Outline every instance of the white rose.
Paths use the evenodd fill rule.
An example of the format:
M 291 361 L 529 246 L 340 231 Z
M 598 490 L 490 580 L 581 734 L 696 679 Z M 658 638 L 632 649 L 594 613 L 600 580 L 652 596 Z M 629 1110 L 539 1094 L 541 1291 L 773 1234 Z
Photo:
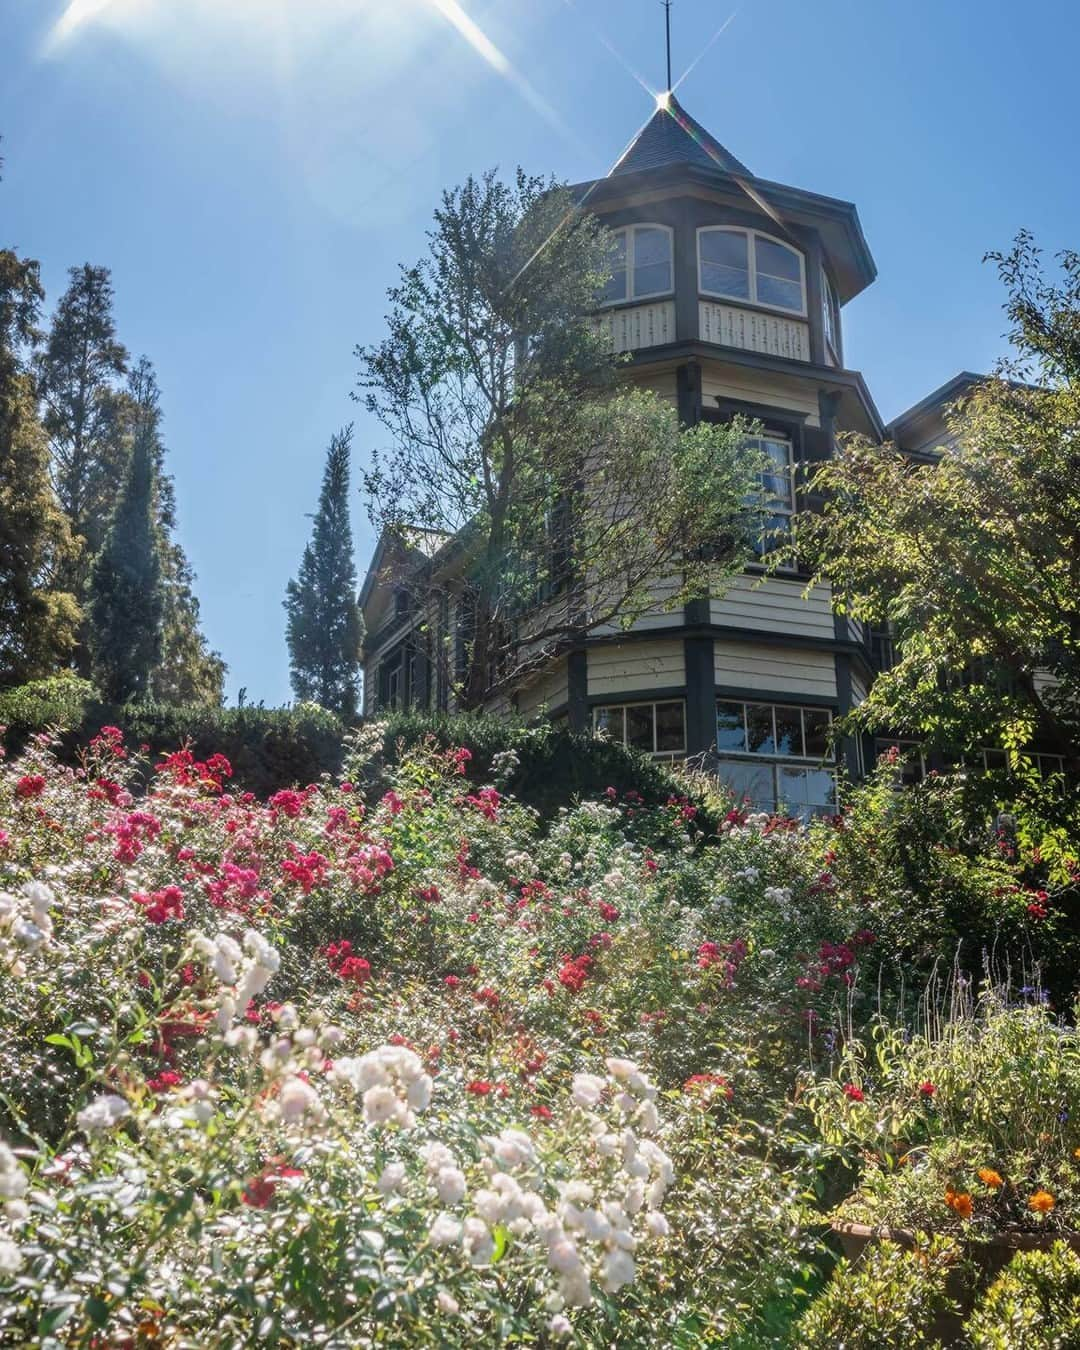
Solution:
M 449 1214 L 441 1213 L 435 1219 L 429 1228 L 428 1237 L 433 1246 L 439 1248 L 457 1243 L 462 1235 L 462 1226 L 461 1222 Z
M 634 1280 L 636 1271 L 633 1259 L 629 1254 L 618 1247 L 607 1254 L 603 1264 L 602 1279 L 604 1290 L 610 1294 L 615 1293 L 621 1288 Z
M 77 1114 L 77 1122 L 80 1129 L 86 1133 L 91 1133 L 108 1129 L 130 1114 L 130 1107 L 124 1098 L 114 1094 L 107 1094 L 96 1099 Z
M 368 1088 L 362 1096 L 364 1121 L 370 1125 L 382 1124 L 401 1117 L 404 1113 L 401 1102 L 392 1088 L 384 1085 L 378 1085 Z
M 464 1198 L 466 1191 L 466 1180 L 463 1172 L 455 1167 L 447 1166 L 440 1169 L 435 1180 L 435 1189 L 441 1203 L 445 1205 L 453 1205 L 458 1203 Z
M 383 1170 L 377 1182 L 377 1189 L 384 1195 L 388 1195 L 398 1189 L 404 1179 L 406 1172 L 405 1165 L 399 1161 L 387 1165 Z
M 603 1079 L 596 1075 L 587 1073 L 576 1073 L 572 1081 L 571 1095 L 574 1102 L 581 1107 L 588 1108 L 594 1107 L 598 1103 L 605 1084 Z
M 471 1216 L 465 1220 L 464 1231 L 464 1247 L 471 1264 L 476 1267 L 489 1264 L 494 1253 L 495 1247 L 494 1239 L 486 1223 L 480 1218 Z
M 11 1276 L 17 1273 L 21 1268 L 24 1262 L 23 1253 L 17 1244 L 7 1238 L 0 1238 L 0 1277 Z

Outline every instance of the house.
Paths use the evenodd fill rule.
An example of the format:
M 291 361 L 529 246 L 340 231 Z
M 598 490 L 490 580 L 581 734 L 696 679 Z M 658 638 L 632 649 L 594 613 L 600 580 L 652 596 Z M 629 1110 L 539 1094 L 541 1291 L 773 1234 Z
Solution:
M 632 354 L 626 377 L 670 400 L 686 426 L 744 414 L 761 423 L 760 450 L 782 470 L 769 484 L 776 529 L 807 501 L 804 486 L 810 466 L 833 453 L 838 433 L 852 431 L 924 454 L 943 427 L 943 410 L 974 376 L 961 375 L 885 428 L 861 374 L 845 360 L 842 307 L 872 283 L 877 271 L 853 204 L 758 177 L 667 94 L 647 124 L 606 176 L 572 190 L 614 233 L 618 255 L 598 316 L 614 350 Z M 795 570 L 766 578 L 751 565 L 726 591 L 672 612 L 661 604 L 627 630 L 604 626 L 532 676 L 497 706 L 569 720 L 666 759 L 707 756 L 737 793 L 769 810 L 781 801 L 802 814 L 832 810 L 835 804 L 834 753 L 858 776 L 875 747 L 852 740 L 830 751 L 829 722 L 862 700 L 887 649 L 887 639 L 832 613 L 829 591 Z M 427 656 L 455 633 L 454 604 L 444 591 L 440 613 L 427 616 L 425 640 L 417 640 L 417 618 L 388 577 L 386 545 L 381 542 L 363 584 L 365 713 L 406 706 L 451 707 L 450 681 Z M 446 571 L 455 541 L 418 536 L 401 544 L 396 564 Z

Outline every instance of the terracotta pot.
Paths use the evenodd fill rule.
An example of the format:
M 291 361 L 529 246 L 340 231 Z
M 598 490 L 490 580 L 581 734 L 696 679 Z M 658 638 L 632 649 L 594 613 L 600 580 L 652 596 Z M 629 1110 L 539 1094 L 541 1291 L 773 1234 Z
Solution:
M 1057 1241 L 1063 1241 L 1080 1254 L 1080 1232 L 1049 1232 L 1045 1233 L 999 1233 L 986 1238 L 957 1239 L 964 1254 L 979 1270 L 979 1279 L 972 1285 L 959 1270 L 948 1280 L 947 1291 L 959 1306 L 959 1314 L 939 1314 L 932 1327 L 932 1334 L 947 1345 L 961 1340 L 964 1317 L 971 1311 L 977 1294 L 1019 1251 L 1047 1250 Z M 838 1238 L 845 1257 L 854 1262 L 859 1260 L 868 1246 L 883 1240 L 889 1240 L 909 1250 L 916 1246 L 916 1235 L 909 1230 L 870 1226 L 859 1223 L 834 1221 L 831 1226 Z

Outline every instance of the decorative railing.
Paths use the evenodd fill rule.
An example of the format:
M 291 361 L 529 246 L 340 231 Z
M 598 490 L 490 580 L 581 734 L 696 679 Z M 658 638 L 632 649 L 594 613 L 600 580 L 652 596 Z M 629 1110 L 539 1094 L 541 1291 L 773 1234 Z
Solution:
M 595 321 L 600 332 L 607 334 L 612 352 L 631 351 L 675 342 L 675 306 L 673 300 L 664 300 L 600 312 Z
M 801 361 L 810 361 L 809 327 L 806 322 L 774 314 L 709 301 L 701 300 L 699 304 L 699 324 L 701 341 Z

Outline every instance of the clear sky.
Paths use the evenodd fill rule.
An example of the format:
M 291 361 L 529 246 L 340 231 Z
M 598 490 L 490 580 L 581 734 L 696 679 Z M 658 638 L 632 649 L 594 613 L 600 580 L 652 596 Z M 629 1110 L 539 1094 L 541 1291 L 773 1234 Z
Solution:
M 552 173 L 571 181 L 603 174 L 653 109 L 648 92 L 663 85 L 663 11 L 652 0 L 0 0 L 0 127 L 6 164 L 0 190 L 0 241 L 41 260 L 50 301 L 62 291 L 67 266 L 88 261 L 113 269 L 119 336 L 135 355 L 147 353 L 158 367 L 183 542 L 196 569 L 207 634 L 229 663 L 228 693 L 277 704 L 289 696 L 281 598 L 304 548 L 329 434 L 353 419 L 357 465 L 381 432 L 349 398 L 355 379 L 354 345 L 378 340 L 396 265 L 418 257 L 439 190 L 491 165 Z M 999 287 L 983 256 L 1027 225 L 1048 251 L 1080 243 L 1080 163 L 1075 106 L 1080 3 L 1070 0 L 674 0 L 673 70 L 676 79 L 727 23 L 678 90 L 682 104 L 757 175 L 856 202 L 880 278 L 844 310 L 847 363 L 862 370 L 886 420 L 962 369 L 987 369 L 1003 349 Z M 359 575 L 370 559 L 371 536 L 358 492 L 353 501 Z

